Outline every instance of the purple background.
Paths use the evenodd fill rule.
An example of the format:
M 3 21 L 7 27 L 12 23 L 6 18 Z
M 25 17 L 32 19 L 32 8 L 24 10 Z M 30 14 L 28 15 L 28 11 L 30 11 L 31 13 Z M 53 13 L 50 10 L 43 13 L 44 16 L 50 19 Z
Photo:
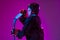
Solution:
M 35 2 L 39 3 L 40 7 L 41 8 L 39 13 L 41 13 L 39 15 L 42 21 L 42 27 L 44 27 L 44 35 L 45 33 L 44 39 L 47 40 L 60 40 L 60 1 L 58 0 L 0 0 L 0 40 L 13 40 L 13 36 L 11 34 L 12 27 L 12 23 L 13 19 L 16 15 L 17 14 L 19 13 L 19 10 L 23 9 L 27 9 L 28 4 L 33 3 L 31 2 Z M 22 26 L 23 26 L 18 20 L 16 25 L 17 27 L 15 28 L 18 28 L 22 30 Z M 22 40 L 26 40 L 26 39 L 25 35 Z M 17 38 L 16 38 L 17 40 L 19 39 Z

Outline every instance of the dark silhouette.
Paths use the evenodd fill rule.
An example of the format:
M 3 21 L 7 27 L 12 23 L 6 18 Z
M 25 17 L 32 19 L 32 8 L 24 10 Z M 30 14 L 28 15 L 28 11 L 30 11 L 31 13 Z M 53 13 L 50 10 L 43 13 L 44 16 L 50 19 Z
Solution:
M 27 7 L 31 8 L 32 11 L 30 16 L 27 18 L 23 16 L 20 18 L 19 17 L 20 23 L 21 21 L 24 26 L 22 31 L 18 30 L 17 36 L 19 39 L 23 37 L 25 35 L 27 40 L 44 40 L 44 33 L 42 28 L 41 27 L 41 21 L 38 15 L 39 9 L 39 5 L 37 3 L 33 3 L 31 4 Z
M 29 40 L 44 40 L 44 33 L 42 28 L 41 27 L 41 21 L 38 15 L 39 9 L 39 5 L 35 3 L 33 3 L 28 6 L 29 7 L 32 9 L 32 13 L 30 17 L 27 18 L 23 17 L 19 19 L 24 25 L 24 27 L 21 34 L 26 35 L 26 39 Z M 19 34 L 20 34 L 19 32 L 18 36 L 19 38 Z M 35 14 L 35 15 L 34 16 L 34 14 Z

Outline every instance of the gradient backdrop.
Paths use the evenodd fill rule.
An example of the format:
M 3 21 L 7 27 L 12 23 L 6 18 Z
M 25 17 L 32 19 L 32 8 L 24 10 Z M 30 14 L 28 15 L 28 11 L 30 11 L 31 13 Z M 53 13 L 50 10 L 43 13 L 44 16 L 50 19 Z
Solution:
M 44 27 L 44 35 L 45 33 L 44 39 L 47 40 L 60 40 L 60 1 L 58 0 L 0 0 L 0 40 L 13 40 L 13 36 L 11 34 L 12 27 L 12 23 L 13 19 L 16 15 L 17 14 L 19 13 L 19 10 L 24 9 L 28 10 L 27 9 L 28 4 L 32 3 L 33 2 L 37 2 L 40 6 L 39 16 L 40 16 L 42 23 L 42 27 Z M 16 26 L 16 28 L 20 29 L 21 30 L 22 30 L 22 26 L 23 26 L 19 21 L 18 19 Z M 26 40 L 26 38 L 24 35 L 23 39 L 20 40 Z M 17 38 L 16 38 L 17 40 L 19 39 Z

